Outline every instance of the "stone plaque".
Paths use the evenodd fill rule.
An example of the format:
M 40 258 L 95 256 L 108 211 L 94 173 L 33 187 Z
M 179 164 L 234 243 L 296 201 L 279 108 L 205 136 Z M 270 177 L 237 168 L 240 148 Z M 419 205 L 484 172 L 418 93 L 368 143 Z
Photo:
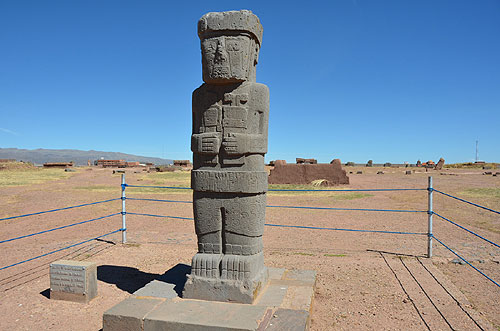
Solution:
M 79 302 L 88 302 L 97 295 L 97 268 L 95 263 L 91 262 L 64 260 L 59 260 L 50 264 L 50 298 L 53 299 L 63 300 Z

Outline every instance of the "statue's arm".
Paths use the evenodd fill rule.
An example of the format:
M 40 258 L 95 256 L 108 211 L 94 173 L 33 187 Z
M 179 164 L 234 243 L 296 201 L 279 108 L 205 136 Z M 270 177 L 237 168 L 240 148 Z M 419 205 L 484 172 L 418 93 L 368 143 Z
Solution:
M 224 137 L 222 144 L 224 150 L 227 154 L 232 155 L 255 154 L 263 154 L 267 153 L 268 137 L 269 104 L 269 91 L 266 85 L 261 84 L 257 84 L 254 92 L 256 100 L 255 106 L 258 113 L 258 133 L 249 134 L 241 133 L 232 133 Z
M 192 125 L 191 148 L 191 152 L 210 155 L 218 154 L 221 144 L 221 134 L 217 132 L 203 132 L 202 125 L 203 127 L 202 119 L 203 113 L 203 109 L 201 101 L 203 85 L 194 91 L 192 97 Z

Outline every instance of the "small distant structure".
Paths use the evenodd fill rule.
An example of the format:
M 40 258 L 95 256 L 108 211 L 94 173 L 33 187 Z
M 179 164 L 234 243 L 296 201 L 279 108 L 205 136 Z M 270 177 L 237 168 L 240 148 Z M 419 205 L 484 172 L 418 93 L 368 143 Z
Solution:
M 300 158 L 296 158 L 296 164 L 317 164 L 317 160 L 312 158 L 310 159 Z
M 126 162 L 126 167 L 138 167 L 140 166 L 140 162 L 136 161 L 138 162 Z
M 100 159 L 95 161 L 95 165 L 98 166 L 105 168 L 114 167 L 120 168 L 124 168 L 127 167 L 127 162 L 124 160 L 110 160 Z
M 276 160 L 274 163 L 274 169 L 271 169 L 268 179 L 270 184 L 311 184 L 313 181 L 322 180 L 322 185 L 331 186 L 342 184 L 349 184 L 349 178 L 346 174 L 346 171 L 342 169 L 341 163 L 339 159 L 335 159 L 329 164 L 312 164 L 308 163 L 294 164 L 288 164 L 283 160 Z
M 428 169 L 430 168 L 434 168 L 435 166 L 435 162 L 431 160 L 428 161 L 423 163 L 422 162 L 421 166 Z
M 44 163 L 43 166 L 45 168 L 65 168 L 72 167 L 74 166 L 73 162 L 46 162 L 48 163 Z
M 190 160 L 173 160 L 173 165 L 178 167 L 185 168 L 192 168 L 192 164 L 191 164 Z
M 416 167 L 421 167 L 422 166 L 422 162 L 419 160 L 417 160 L 416 165 Z

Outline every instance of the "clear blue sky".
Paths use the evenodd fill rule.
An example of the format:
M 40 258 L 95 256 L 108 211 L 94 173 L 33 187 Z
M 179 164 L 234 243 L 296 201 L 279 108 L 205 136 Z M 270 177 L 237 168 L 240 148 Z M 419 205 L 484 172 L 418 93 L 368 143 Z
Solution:
M 285 159 L 291 162 L 297 157 L 316 158 L 322 163 L 338 157 L 344 162 L 399 162 L 445 158 L 449 162 L 474 161 L 475 141 L 479 139 L 479 157 L 487 161 L 500 161 L 500 0 L 464 1 L 451 0 L 391 1 L 359 0 L 314 1 L 153 1 L 100 0 L 44 1 L 1 0 L 0 5 L 0 147 L 76 149 L 113 151 L 177 159 L 190 159 L 191 109 L 191 92 L 201 84 L 201 55 L 196 30 L 198 18 L 210 11 L 249 9 L 258 15 L 265 28 L 256 81 L 269 85 L 271 96 L 268 160 Z

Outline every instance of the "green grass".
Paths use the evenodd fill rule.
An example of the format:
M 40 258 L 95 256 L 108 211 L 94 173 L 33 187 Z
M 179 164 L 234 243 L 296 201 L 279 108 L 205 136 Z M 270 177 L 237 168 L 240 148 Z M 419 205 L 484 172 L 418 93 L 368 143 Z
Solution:
M 43 183 L 56 180 L 67 178 L 71 176 L 75 172 L 65 172 L 64 169 L 45 169 L 33 168 L 35 169 L 21 170 L 4 170 L 0 171 L 0 187 L 5 186 L 23 186 Z
M 343 254 L 324 254 L 324 256 L 329 257 L 344 257 L 347 255 Z
M 153 181 L 154 185 L 176 184 L 175 186 L 179 186 L 190 187 L 191 174 L 187 171 L 177 171 L 173 172 L 157 172 L 146 174 L 140 179 Z M 173 186 L 175 185 L 166 185 L 169 186 Z
M 471 189 L 466 189 L 460 192 L 459 193 L 459 194 L 470 197 L 481 198 L 493 198 L 500 199 L 500 188 L 469 188 Z
M 342 188 L 334 187 L 321 187 L 310 185 L 281 184 L 269 184 L 269 190 L 275 189 L 292 190 L 313 190 L 311 191 L 269 191 L 268 194 L 271 195 L 318 195 L 327 196 L 336 200 L 351 200 L 374 196 L 366 193 L 347 191 L 349 192 L 342 192 L 320 191 L 327 189 L 337 189 L 342 190 Z
M 491 167 L 491 169 L 497 169 L 498 163 L 478 163 L 478 164 L 470 162 L 466 162 L 468 163 L 462 163 L 446 164 L 442 167 L 447 168 L 457 168 L 472 169 L 477 168 L 481 169 L 484 167 Z
M 294 255 L 309 256 L 315 256 L 315 254 L 300 252 L 296 252 L 292 254 L 294 254 Z

